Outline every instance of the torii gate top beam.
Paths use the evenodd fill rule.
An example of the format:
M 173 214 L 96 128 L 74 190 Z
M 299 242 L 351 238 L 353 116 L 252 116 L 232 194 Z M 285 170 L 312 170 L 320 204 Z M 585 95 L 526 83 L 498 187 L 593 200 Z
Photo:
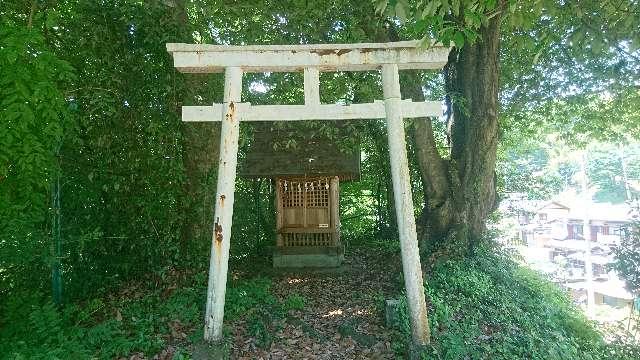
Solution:
M 429 329 L 417 238 L 404 130 L 403 118 L 418 116 L 438 116 L 439 107 L 437 102 L 414 102 L 401 100 L 399 69 L 438 69 L 446 65 L 449 49 L 438 45 L 421 49 L 418 41 L 394 42 L 396 43 L 364 44 L 285 45 L 277 46 L 229 46 L 190 44 L 167 44 L 167 50 L 173 55 L 175 67 L 181 72 L 196 73 L 225 72 L 224 103 L 206 107 L 183 107 L 183 121 L 221 121 L 221 137 L 216 197 L 205 323 L 205 340 L 210 341 L 221 341 L 234 199 L 240 120 L 258 121 L 267 120 L 279 120 L 360 119 L 386 117 L 392 180 L 405 283 L 414 343 L 422 346 L 429 342 Z M 380 70 L 383 89 L 384 102 L 378 102 L 348 106 L 333 104 L 321 104 L 319 93 L 319 71 L 360 71 Z M 304 89 L 305 105 L 269 105 L 255 106 L 241 102 L 242 76 L 244 72 L 289 72 L 304 71 Z
M 420 47 L 420 41 L 403 41 L 387 43 L 330 44 L 296 45 L 255 45 L 241 46 L 171 43 L 166 44 L 167 50 L 173 55 L 175 68 L 184 73 L 208 73 L 223 72 L 226 67 L 238 66 L 245 72 L 292 72 L 301 71 L 305 68 L 316 68 L 322 71 L 359 71 L 378 70 L 384 64 L 397 64 L 398 69 L 440 69 L 446 64 L 450 48 L 437 44 L 428 48 Z

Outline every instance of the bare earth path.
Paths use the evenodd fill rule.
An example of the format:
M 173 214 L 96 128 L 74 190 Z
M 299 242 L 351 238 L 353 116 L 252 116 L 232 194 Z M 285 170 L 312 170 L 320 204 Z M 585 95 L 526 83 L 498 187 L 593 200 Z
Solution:
M 389 298 L 398 293 L 399 259 L 362 249 L 354 249 L 347 254 L 343 269 L 335 272 L 295 272 L 281 273 L 274 276 L 272 292 L 282 303 L 291 296 L 299 295 L 305 298 L 304 308 L 300 310 L 292 310 L 283 318 L 275 320 L 263 338 L 270 340 L 266 343 L 248 333 L 251 325 L 243 321 L 238 321 L 232 325 L 232 334 L 233 342 L 230 356 L 234 359 L 393 359 L 394 355 L 390 342 L 390 332 L 384 325 L 382 304 L 384 299 Z

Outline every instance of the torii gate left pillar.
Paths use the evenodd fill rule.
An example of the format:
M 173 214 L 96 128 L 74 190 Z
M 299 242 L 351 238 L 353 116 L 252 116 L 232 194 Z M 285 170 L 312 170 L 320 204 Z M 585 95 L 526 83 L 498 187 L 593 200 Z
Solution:
M 240 121 L 279 121 L 367 119 L 386 118 L 396 213 L 399 230 L 403 270 L 414 345 L 426 345 L 429 341 L 429 330 L 413 208 L 403 122 L 403 118 L 438 116 L 440 112 L 440 102 L 414 102 L 401 99 L 398 69 L 438 69 L 446 64 L 449 48 L 434 46 L 428 49 L 420 48 L 417 41 L 391 43 L 261 46 L 232 46 L 167 44 L 167 50 L 173 54 L 175 67 L 184 72 L 225 72 L 224 103 L 211 106 L 183 106 L 183 121 L 222 121 L 218 176 L 205 320 L 205 340 L 211 342 L 222 341 L 222 332 L 234 198 Z M 362 71 L 379 69 L 382 73 L 384 102 L 351 105 L 321 104 L 319 97 L 319 71 Z M 244 71 L 259 72 L 285 72 L 304 71 L 305 105 L 269 105 L 255 106 L 241 102 L 242 76 Z
M 217 179 L 217 189 L 214 216 L 214 227 L 210 259 L 204 336 L 206 340 L 218 340 L 222 338 L 222 327 L 224 315 L 224 309 L 232 222 L 234 201 L 239 134 L 240 110 L 237 105 L 241 102 L 242 80 L 242 69 L 238 67 L 227 67 L 225 71 L 223 108 L 219 157 L 219 165 Z

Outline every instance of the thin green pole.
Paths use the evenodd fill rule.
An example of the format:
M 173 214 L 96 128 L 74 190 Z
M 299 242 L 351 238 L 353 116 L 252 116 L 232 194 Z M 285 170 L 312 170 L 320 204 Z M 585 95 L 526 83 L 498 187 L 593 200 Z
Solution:
M 62 303 L 62 279 L 61 264 L 62 250 L 61 227 L 60 187 L 60 173 L 56 174 L 56 179 L 52 185 L 52 248 L 53 252 L 52 271 L 52 283 L 53 301 L 59 307 Z

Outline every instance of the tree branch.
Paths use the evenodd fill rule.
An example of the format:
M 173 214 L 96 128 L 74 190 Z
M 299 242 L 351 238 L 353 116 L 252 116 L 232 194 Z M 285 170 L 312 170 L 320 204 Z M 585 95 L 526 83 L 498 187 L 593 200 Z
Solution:
M 28 23 L 27 25 L 28 29 L 31 29 L 33 24 L 33 19 L 37 6 L 37 2 L 36 0 L 32 0 L 31 5 L 30 11 L 28 19 Z
M 444 202 L 447 196 L 449 188 L 449 183 L 447 175 L 447 166 L 445 161 L 439 154 L 430 118 L 418 118 L 413 120 L 415 146 L 426 194 L 432 204 L 435 205 Z M 403 98 L 409 98 L 415 101 L 424 101 L 425 99 L 422 87 L 422 83 L 418 72 L 410 72 L 406 78 L 403 89 Z

